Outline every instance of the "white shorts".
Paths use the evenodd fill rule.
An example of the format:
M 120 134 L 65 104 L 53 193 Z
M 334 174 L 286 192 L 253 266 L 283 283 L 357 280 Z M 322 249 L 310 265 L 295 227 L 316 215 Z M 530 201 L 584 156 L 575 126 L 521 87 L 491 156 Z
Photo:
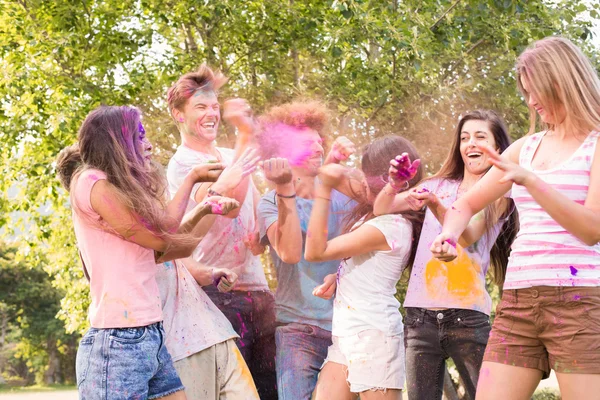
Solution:
M 366 330 L 354 335 L 341 337 L 332 336 L 332 344 L 328 349 L 328 354 L 323 366 L 328 362 L 338 363 L 347 367 L 347 382 L 349 383 L 351 392 L 358 393 L 369 390 L 403 389 L 405 382 L 405 352 L 403 334 L 395 336 L 387 336 L 379 330 Z

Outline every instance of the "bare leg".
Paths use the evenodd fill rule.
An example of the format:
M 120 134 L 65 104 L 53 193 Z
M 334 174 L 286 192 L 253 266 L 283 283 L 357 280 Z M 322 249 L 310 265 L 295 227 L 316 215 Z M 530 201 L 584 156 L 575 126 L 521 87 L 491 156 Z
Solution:
M 350 392 L 349 385 L 346 380 L 347 376 L 347 366 L 329 361 L 325 364 L 320 373 L 318 379 L 312 398 L 314 400 L 354 400 L 357 396 Z
M 565 400 L 571 400 L 600 399 L 600 374 L 578 374 L 556 373 L 562 398 Z
M 168 400 L 187 400 L 187 398 L 185 394 L 185 391 L 182 390 L 167 396 L 161 397 L 161 399 Z
M 384 391 L 382 390 L 361 392 L 360 395 L 361 400 L 403 400 L 403 394 L 402 390 L 396 389 L 389 389 Z
M 508 399 L 515 400 L 529 400 L 533 394 L 542 377 L 542 371 L 535 369 L 520 367 L 485 361 L 482 366 L 477 387 L 476 400 L 504 400 Z

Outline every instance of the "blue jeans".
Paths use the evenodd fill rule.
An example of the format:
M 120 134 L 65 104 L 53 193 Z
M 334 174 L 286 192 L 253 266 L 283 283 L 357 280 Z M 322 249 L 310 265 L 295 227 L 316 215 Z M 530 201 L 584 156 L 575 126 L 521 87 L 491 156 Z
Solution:
M 212 286 L 205 286 L 204 290 L 218 308 L 227 318 L 240 338 L 237 342 L 238 347 L 252 375 L 261 400 L 277 400 L 277 395 L 275 365 L 275 324 L 274 297 L 271 292 L 263 291 L 234 291 L 222 293 Z
M 405 329 L 406 364 L 408 396 L 410 400 L 441 400 L 443 389 L 446 359 L 452 358 L 463 381 L 468 398 L 475 399 L 475 392 L 485 349 L 491 328 L 488 315 L 477 311 L 461 309 L 449 309 L 436 311 L 419 308 L 406 308 Z
M 111 329 L 102 329 L 90 328 L 80 342 L 76 359 L 76 374 L 80 400 L 86 400 L 153 399 L 165 396 L 184 389 L 172 362 L 171 358 L 164 344 L 164 331 L 160 322 L 143 327 Z
M 316 385 L 318 376 L 324 361 L 327 356 L 328 348 L 332 343 L 331 332 L 312 325 L 291 323 L 277 327 L 275 336 L 277 349 L 276 363 L 277 371 L 277 381 L 279 400 L 301 400 L 310 399 Z

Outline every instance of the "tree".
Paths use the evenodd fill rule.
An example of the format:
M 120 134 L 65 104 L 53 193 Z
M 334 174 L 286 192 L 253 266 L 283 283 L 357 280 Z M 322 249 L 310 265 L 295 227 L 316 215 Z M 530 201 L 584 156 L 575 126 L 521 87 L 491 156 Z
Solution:
M 0 243 L 0 310 L 2 311 L 3 325 L 1 348 L 11 343 L 17 345 L 12 347 L 11 352 L 18 359 L 23 360 L 30 373 L 25 376 L 47 384 L 62 383 L 66 380 L 71 380 L 73 374 L 74 352 L 73 347 L 75 336 L 66 334 L 63 323 L 55 318 L 60 308 L 60 301 L 64 294 L 52 286 L 47 274 L 42 268 L 28 266 L 21 262 L 16 261 L 16 249 Z

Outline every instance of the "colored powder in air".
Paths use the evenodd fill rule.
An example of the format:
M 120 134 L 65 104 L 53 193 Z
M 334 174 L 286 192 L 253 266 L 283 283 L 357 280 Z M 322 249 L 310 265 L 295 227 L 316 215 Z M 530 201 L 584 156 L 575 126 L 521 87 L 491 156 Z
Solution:
M 568 267 L 570 268 L 570 271 L 571 275 L 576 276 L 578 271 L 577 269 L 572 266 Z
M 279 157 L 288 159 L 290 166 L 295 167 L 301 166 L 309 159 L 316 154 L 313 148 L 314 142 L 306 139 L 306 135 L 308 128 L 291 126 L 281 123 L 272 124 L 264 125 L 261 133 L 257 139 L 259 144 L 260 150 L 264 158 Z

